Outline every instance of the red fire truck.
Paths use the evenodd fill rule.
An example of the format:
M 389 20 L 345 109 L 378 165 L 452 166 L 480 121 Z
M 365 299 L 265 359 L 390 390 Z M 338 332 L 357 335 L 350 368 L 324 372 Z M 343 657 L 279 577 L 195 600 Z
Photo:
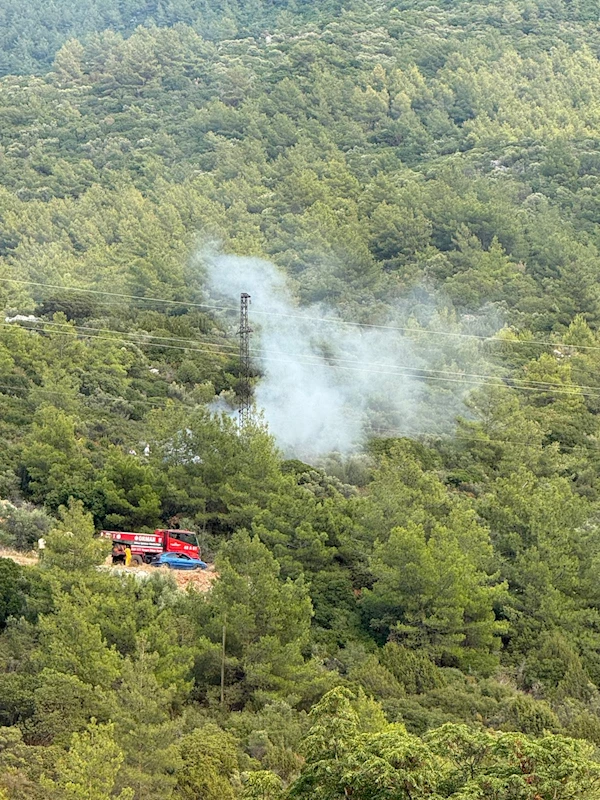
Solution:
M 180 530 L 156 529 L 152 534 L 116 531 L 101 531 L 99 536 L 112 540 L 113 546 L 113 563 L 118 563 L 124 561 L 126 547 L 130 547 L 132 555 L 132 563 L 150 563 L 154 557 L 164 552 L 185 553 L 191 557 L 200 558 L 200 547 L 195 533 L 187 530 Z

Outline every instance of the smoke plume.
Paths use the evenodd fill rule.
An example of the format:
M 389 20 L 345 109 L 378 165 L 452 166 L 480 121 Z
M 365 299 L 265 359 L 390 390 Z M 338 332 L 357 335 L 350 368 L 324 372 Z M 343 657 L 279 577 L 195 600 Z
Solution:
M 443 433 L 451 430 L 457 413 L 465 412 L 461 398 L 474 385 L 444 378 L 449 373 L 460 375 L 460 361 L 473 362 L 473 345 L 470 340 L 450 337 L 440 343 L 440 337 L 408 335 L 397 328 L 407 323 L 407 314 L 411 314 L 414 327 L 414 309 L 406 302 L 404 311 L 397 310 L 379 327 L 364 327 L 350 324 L 336 316 L 335 311 L 322 305 L 298 307 L 285 275 L 270 263 L 259 259 L 220 255 L 205 257 L 207 287 L 211 298 L 235 310 L 242 292 L 251 294 L 250 320 L 252 329 L 251 352 L 254 363 L 261 376 L 255 388 L 254 396 L 257 408 L 262 410 L 270 431 L 286 454 L 309 459 L 332 452 L 348 453 L 360 449 L 368 436 L 415 435 L 419 433 Z M 427 313 L 435 329 L 442 323 L 430 306 Z M 237 321 L 233 310 L 230 320 L 232 330 Z

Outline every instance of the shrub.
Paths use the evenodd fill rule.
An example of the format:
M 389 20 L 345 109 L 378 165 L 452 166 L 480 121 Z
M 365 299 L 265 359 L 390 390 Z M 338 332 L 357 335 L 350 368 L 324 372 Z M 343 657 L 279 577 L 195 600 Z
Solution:
M 442 671 L 423 653 L 407 649 L 389 641 L 383 648 L 380 658 L 381 663 L 396 679 L 405 689 L 408 694 L 421 694 L 431 689 L 443 686 L 445 682 Z
M 39 538 L 47 534 L 52 524 L 52 518 L 42 510 L 28 504 L 18 507 L 13 506 L 8 503 L 2 503 L 0 529 L 5 534 L 2 538 L 5 545 L 13 546 L 22 551 L 27 551 L 32 549 Z

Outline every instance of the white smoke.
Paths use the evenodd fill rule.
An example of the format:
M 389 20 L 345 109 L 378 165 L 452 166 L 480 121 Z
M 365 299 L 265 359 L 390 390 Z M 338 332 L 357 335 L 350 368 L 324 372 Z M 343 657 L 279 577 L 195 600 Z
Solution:
M 448 432 L 457 413 L 464 410 L 461 404 L 464 386 L 442 380 L 429 385 L 417 372 L 448 364 L 448 353 L 441 357 L 442 346 L 432 340 L 415 342 L 393 326 L 407 320 L 391 317 L 382 328 L 350 325 L 336 316 L 335 311 L 319 306 L 299 307 L 295 302 L 285 275 L 269 262 L 254 258 L 203 255 L 210 298 L 236 310 L 242 291 L 251 295 L 250 319 L 252 328 L 251 355 L 261 377 L 255 388 L 254 398 L 279 446 L 287 454 L 311 459 L 334 451 L 347 453 L 360 449 L 368 435 L 389 436 Z M 449 342 L 458 351 L 464 342 L 458 338 Z M 231 326 L 236 324 L 232 311 Z

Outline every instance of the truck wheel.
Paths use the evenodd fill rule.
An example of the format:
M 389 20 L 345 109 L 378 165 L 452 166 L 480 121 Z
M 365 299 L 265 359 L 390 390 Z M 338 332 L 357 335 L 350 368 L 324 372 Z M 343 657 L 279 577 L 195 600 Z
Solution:
M 143 560 L 141 556 L 139 555 L 133 555 L 131 561 L 132 565 L 136 566 L 140 566 L 143 564 Z

